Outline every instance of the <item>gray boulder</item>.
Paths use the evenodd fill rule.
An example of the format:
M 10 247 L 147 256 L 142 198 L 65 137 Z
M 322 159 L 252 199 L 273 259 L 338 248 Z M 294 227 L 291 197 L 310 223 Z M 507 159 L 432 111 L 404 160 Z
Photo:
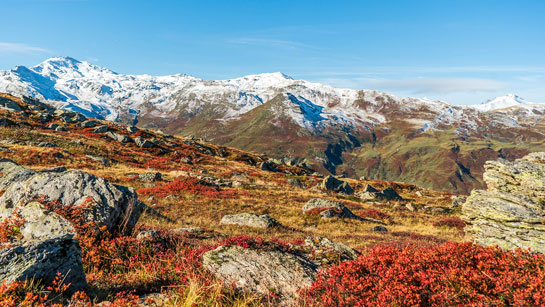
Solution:
M 146 172 L 148 173 L 139 174 L 138 176 L 138 180 L 144 182 L 152 182 L 157 181 L 162 179 L 162 174 L 159 172 Z
M 156 145 L 152 142 L 148 140 L 144 139 L 140 137 L 136 137 L 134 140 L 135 144 L 139 147 L 144 148 L 151 148 L 155 146 Z
M 314 213 L 319 213 L 322 218 L 347 218 L 354 219 L 362 221 L 372 222 L 382 224 L 386 224 L 382 221 L 370 218 L 363 218 L 354 214 L 352 211 L 345 207 L 342 203 L 334 201 L 317 198 L 313 198 L 304 205 L 302 209 L 303 213 L 307 214 Z
M 241 214 L 226 215 L 221 219 L 220 224 L 223 225 L 235 225 L 251 227 L 259 228 L 263 228 L 263 229 L 277 226 L 280 224 L 276 220 L 265 214 L 263 215 L 259 215 L 252 213 L 239 213 Z
M 346 182 L 338 179 L 332 176 L 328 176 L 323 179 L 323 180 L 321 184 L 321 188 L 325 190 L 338 192 L 339 193 L 343 193 L 349 195 L 353 194 L 355 192 L 354 191 L 350 185 Z
M 327 238 L 321 237 L 307 237 L 304 242 L 304 247 L 310 248 L 313 254 L 329 254 L 333 253 L 338 256 L 342 260 L 354 260 L 358 257 L 359 253 L 357 251 L 346 245 L 341 243 L 335 242 Z
M 22 110 L 20 106 L 15 102 L 9 99 L 2 97 L 0 97 L 0 109 L 4 109 L 9 111 L 12 112 L 21 112 Z
M 485 245 L 497 245 L 506 249 L 523 248 L 529 248 L 538 252 L 545 253 L 545 226 L 543 222 L 545 218 L 545 153 L 533 153 L 512 162 L 505 160 L 491 161 L 485 162 L 485 172 L 483 176 L 484 180 L 487 185 L 487 190 L 473 190 L 462 207 L 462 217 L 467 224 L 465 231 L 473 237 L 474 242 Z
M 285 252 L 273 250 L 261 250 L 231 246 L 221 246 L 216 249 L 205 253 L 203 257 L 203 266 L 210 271 L 220 280 L 228 284 L 232 284 L 238 289 L 249 292 L 256 292 L 267 296 L 272 291 L 278 295 L 280 300 L 279 306 L 294 306 L 297 299 L 297 291 L 302 288 L 310 286 L 314 280 L 317 268 L 315 264 L 300 256 Z
M 106 131 L 106 136 L 116 141 L 123 143 L 127 143 L 131 141 L 132 140 L 130 137 L 120 134 L 114 132 L 108 131 L 107 133 Z
M 24 219 L 25 223 L 20 227 L 21 241 L 23 242 L 40 241 L 64 235 L 75 235 L 76 231 L 72 225 L 68 220 L 56 213 L 48 210 L 41 205 L 41 203 L 34 201 L 28 203 L 19 205 L 15 210 L 19 213 L 20 217 Z M 0 213 L 0 220 L 12 217 L 12 210 L 2 210 Z
M 278 172 L 278 170 L 276 166 L 273 162 L 269 161 L 265 161 L 260 164 L 260 169 L 266 171 L 274 172 Z
M 0 250 L 0 282 L 11 282 L 35 279 L 40 280 L 46 285 L 50 284 L 54 280 L 58 272 L 64 276 L 64 282 L 71 285 L 69 290 L 75 291 L 84 289 L 87 285 L 81 261 L 81 250 L 77 241 L 69 235 L 53 238 L 43 241 L 28 243 Z
M 0 158 L 0 191 L 8 188 L 12 184 L 18 182 L 25 181 L 35 174 L 35 172 L 31 170 L 25 168 L 19 165 L 12 160 Z
M 108 126 L 104 125 L 100 126 L 99 126 L 93 129 L 93 132 L 96 133 L 104 133 L 108 132 Z
M 38 173 L 23 182 L 17 182 L 11 185 L 0 198 L 0 214 L 3 214 L 29 202 L 38 197 L 44 197 L 49 201 L 57 201 L 66 206 L 77 206 L 85 204 L 89 206 L 84 217 L 84 222 L 96 222 L 98 226 L 106 226 L 109 231 L 115 233 L 130 233 L 137 221 L 144 207 L 138 200 L 136 194 L 132 189 L 112 184 L 103 179 L 79 170 L 72 170 L 67 172 L 57 173 Z

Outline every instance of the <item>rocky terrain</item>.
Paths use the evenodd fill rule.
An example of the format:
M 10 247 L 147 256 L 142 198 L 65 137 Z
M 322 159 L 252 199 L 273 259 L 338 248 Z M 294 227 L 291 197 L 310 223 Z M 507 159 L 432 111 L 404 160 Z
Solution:
M 531 154 L 511 162 L 503 160 L 497 161 L 490 161 L 485 164 L 484 178 L 488 188 L 487 190 L 474 190 L 463 205 L 462 210 L 463 217 L 471 224 L 465 230 L 472 235 L 476 243 L 487 245 L 497 245 L 507 249 L 522 248 L 529 248 L 535 251 L 545 252 L 545 152 Z
M 146 75 L 123 75 L 95 65 L 70 58 L 52 58 L 32 68 L 19 66 L 9 71 L 0 72 L 0 91 L 19 96 L 34 97 L 55 107 L 76 111 L 86 116 L 111 120 L 146 128 L 160 129 L 168 133 L 207 139 L 214 143 L 266 154 L 294 162 L 305 162 L 323 174 L 333 174 L 356 178 L 410 182 L 427 188 L 468 194 L 474 188 L 483 188 L 482 172 L 485 161 L 500 158 L 513 160 L 533 151 L 543 151 L 545 104 L 527 102 L 513 94 L 497 98 L 477 106 L 456 106 L 444 102 L 413 98 L 402 98 L 378 91 L 342 89 L 302 80 L 295 80 L 281 73 L 252 75 L 234 79 L 211 81 L 183 75 L 157 77 Z
M 521 250 L 514 252 L 479 245 L 498 244 L 482 225 L 489 225 L 497 231 L 525 229 L 533 235 L 524 237 L 539 244 L 539 222 L 531 217 L 543 204 L 543 154 L 532 154 L 515 162 L 489 162 L 484 177 L 489 186 L 489 192 L 474 191 L 466 202 L 463 196 L 426 189 L 410 183 L 322 175 L 300 160 L 278 159 L 189 137 L 181 137 L 96 118 L 86 118 L 81 113 L 53 108 L 36 99 L 0 94 L 3 107 L 0 111 L 0 300 L 7 306 L 264 306 L 404 306 L 487 305 L 524 306 L 544 305 L 545 256 Z M 514 199 L 496 214 L 489 207 L 476 205 L 482 193 L 490 193 L 489 198 L 504 202 L 497 193 L 507 194 Z M 507 239 L 508 248 L 538 246 L 520 243 L 522 235 Z M 473 235 L 478 244 L 466 243 L 467 235 Z

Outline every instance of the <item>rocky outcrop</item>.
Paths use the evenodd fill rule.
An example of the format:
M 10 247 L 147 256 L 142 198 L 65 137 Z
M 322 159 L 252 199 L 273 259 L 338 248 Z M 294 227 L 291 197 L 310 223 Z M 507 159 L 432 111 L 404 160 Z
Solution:
M 330 191 L 334 191 L 339 193 L 343 193 L 349 195 L 353 194 L 354 192 L 353 188 L 346 182 L 338 179 L 332 176 L 328 176 L 326 177 L 325 177 L 320 187 L 325 190 Z
M 316 273 L 316 265 L 299 255 L 277 250 L 262 250 L 250 248 L 244 248 L 237 246 L 221 246 L 216 249 L 203 254 L 203 266 L 209 270 L 219 279 L 228 284 L 232 284 L 241 290 L 255 292 L 266 295 L 272 291 L 278 295 L 280 299 L 279 304 L 283 306 L 292 306 L 296 304 L 297 290 L 310 286 Z
M 0 282 L 10 282 L 34 279 L 41 280 L 46 286 L 54 280 L 58 273 L 62 273 L 65 284 L 71 283 L 70 290 L 74 291 L 82 289 L 87 286 L 81 260 L 81 250 L 78 244 L 77 240 L 73 239 L 71 235 L 65 235 L 42 241 L 27 243 L 0 250 Z
M 485 245 L 497 245 L 506 249 L 521 248 L 528 248 L 540 252 L 545 252 L 545 153 L 533 153 L 512 162 L 504 160 L 490 161 L 485 164 L 485 172 L 483 178 L 487 185 L 487 190 L 474 190 L 462 206 L 462 216 L 468 225 L 465 229 L 467 233 L 472 234 L 474 242 Z
M 111 233 L 130 233 L 137 221 L 143 209 L 143 205 L 138 201 L 136 193 L 131 189 L 121 186 L 111 184 L 103 179 L 82 171 L 74 170 L 60 173 L 38 173 L 26 180 L 13 183 L 0 198 L 0 216 L 10 215 L 14 208 L 24 206 L 36 198 L 43 197 L 49 201 L 59 202 L 65 206 L 86 206 L 84 221 L 92 222 L 99 226 L 105 226 Z
M 371 200 L 376 199 L 388 201 L 400 201 L 404 199 L 392 188 L 390 187 L 384 189 L 384 190 L 380 191 L 368 184 L 364 189 L 356 194 L 356 196 L 363 200 Z
M 106 136 L 116 141 L 123 143 L 127 143 L 133 140 L 130 137 L 120 134 L 114 132 L 108 131 L 107 133 L 106 131 Z
M 10 185 L 17 182 L 25 181 L 35 174 L 35 172 L 27 169 L 19 165 L 13 161 L 8 159 L 4 159 L 0 158 L 0 191 L 6 189 Z
M 345 218 L 354 219 L 362 221 L 372 222 L 382 224 L 385 222 L 379 220 L 368 218 L 363 218 L 354 214 L 352 211 L 339 202 L 317 198 L 309 200 L 302 208 L 303 213 L 308 214 L 319 214 L 323 218 Z
M 259 215 L 252 213 L 239 213 L 241 214 L 226 215 L 221 219 L 220 224 L 225 225 L 235 225 L 251 227 L 259 228 L 263 228 L 263 229 L 272 227 L 279 226 L 279 224 L 276 220 L 265 214 L 263 215 Z

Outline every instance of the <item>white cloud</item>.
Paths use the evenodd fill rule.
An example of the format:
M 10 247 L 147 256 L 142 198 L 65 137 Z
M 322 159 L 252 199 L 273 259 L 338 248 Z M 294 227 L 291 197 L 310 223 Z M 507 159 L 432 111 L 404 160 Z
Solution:
M 30 54 L 45 53 L 52 54 L 53 52 L 49 50 L 43 48 L 16 43 L 0 42 L 0 53 L 7 53 Z
M 422 78 L 400 79 L 384 79 L 362 78 L 327 78 L 319 80 L 320 82 L 341 87 L 345 87 L 359 89 L 375 89 L 385 91 L 402 91 L 414 94 L 439 93 L 472 92 L 490 92 L 501 91 L 507 87 L 507 83 L 501 81 L 477 78 Z
M 376 79 L 367 80 L 367 84 L 375 88 L 394 90 L 402 90 L 412 92 L 416 94 L 429 93 L 443 93 L 466 92 L 490 92 L 502 90 L 506 87 L 506 83 L 494 80 L 477 78 L 413 78 L 415 79 L 393 80 L 384 80 Z

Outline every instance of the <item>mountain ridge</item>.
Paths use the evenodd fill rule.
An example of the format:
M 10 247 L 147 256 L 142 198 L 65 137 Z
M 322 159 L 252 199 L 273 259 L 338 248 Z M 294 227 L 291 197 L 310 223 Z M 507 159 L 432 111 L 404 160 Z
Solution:
M 8 71 L 0 71 L 0 91 L 19 96 L 31 96 L 57 107 L 79 112 L 87 116 L 138 125 L 145 128 L 160 129 L 168 133 L 200 137 L 221 144 L 277 156 L 291 155 L 309 159 L 317 171 L 354 177 L 364 176 L 379 179 L 409 181 L 431 188 L 466 192 L 475 187 L 483 187 L 481 161 L 503 157 L 502 153 L 520 149 L 517 155 L 504 155 L 510 158 L 541 148 L 540 141 L 545 139 L 542 126 L 545 115 L 545 104 L 523 104 L 482 112 L 478 107 L 451 105 L 445 102 L 416 98 L 404 98 L 374 90 L 341 89 L 327 85 L 294 79 L 282 73 L 266 73 L 225 80 L 205 80 L 182 74 L 158 77 L 147 75 L 124 75 L 86 62 L 64 57 L 51 59 L 31 68 L 20 66 Z M 455 152 L 453 148 L 462 148 Z

